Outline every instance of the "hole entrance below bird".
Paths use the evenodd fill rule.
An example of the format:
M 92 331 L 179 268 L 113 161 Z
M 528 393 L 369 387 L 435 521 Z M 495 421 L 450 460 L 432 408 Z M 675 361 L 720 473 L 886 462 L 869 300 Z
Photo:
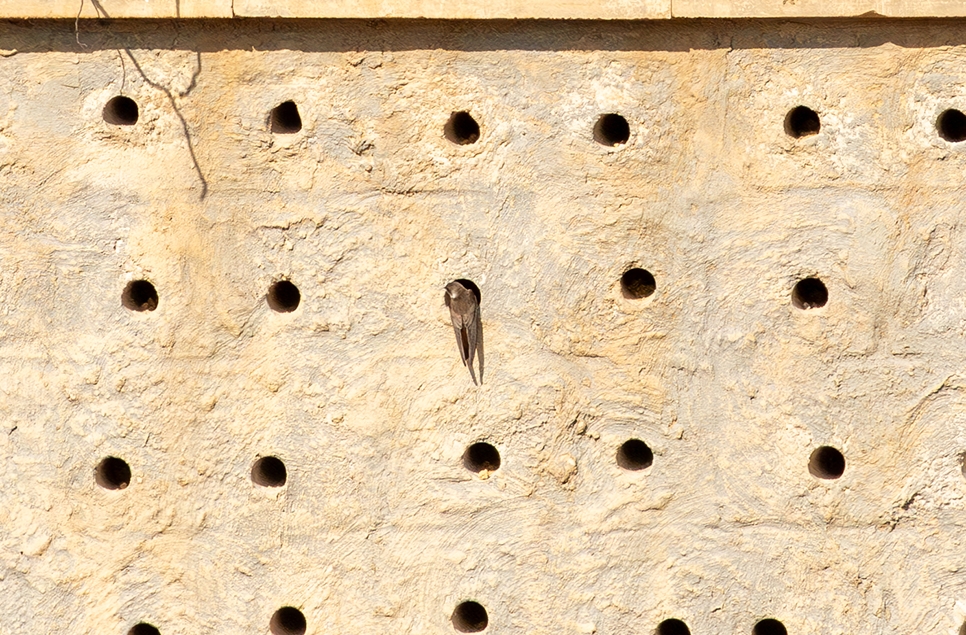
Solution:
M 454 611 L 451 618 L 453 626 L 458 632 L 465 633 L 474 633 L 482 631 L 486 629 L 488 625 L 488 617 L 486 609 L 480 604 L 474 601 L 464 601 L 457 606 Z
M 463 463 L 466 468 L 473 472 L 478 473 L 484 470 L 492 472 L 500 468 L 501 462 L 500 452 L 491 444 L 484 442 L 478 442 L 469 446 L 466 450 L 463 456 Z
M 302 612 L 296 608 L 290 606 L 286 606 L 279 609 L 274 613 L 270 621 L 270 630 L 273 635 L 302 635 L 306 632 L 307 626 L 306 618 Z

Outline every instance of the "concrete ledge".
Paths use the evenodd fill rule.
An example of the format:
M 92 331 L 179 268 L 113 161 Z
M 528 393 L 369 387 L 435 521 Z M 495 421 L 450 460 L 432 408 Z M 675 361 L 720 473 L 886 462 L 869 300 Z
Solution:
M 872 16 L 895 17 L 953 17 L 966 16 L 966 2 L 959 0 L 838 0 L 831 2 L 820 0 L 796 0 L 792 2 L 785 0 L 672 0 L 672 16 L 698 18 L 776 18 L 799 17 L 868 17 Z
M 966 17 L 966 3 L 962 0 L 836 0 L 832 2 L 820 0 L 739 0 L 619 0 L 613 3 L 596 3 L 583 0 L 467 0 L 454 3 L 444 3 L 437 0 L 0 0 L 0 17 L 7 18 L 215 18 L 238 17 L 311 18 L 422 18 L 445 19 L 607 19 L 733 18 L 844 17 Z
M 384 17 L 389 18 L 490 19 L 666 19 L 671 17 L 671 0 L 623 0 L 612 3 L 595 3 L 584 0 L 465 0 L 455 3 L 446 3 L 432 0 L 234 0 L 235 15 L 255 17 L 360 18 Z

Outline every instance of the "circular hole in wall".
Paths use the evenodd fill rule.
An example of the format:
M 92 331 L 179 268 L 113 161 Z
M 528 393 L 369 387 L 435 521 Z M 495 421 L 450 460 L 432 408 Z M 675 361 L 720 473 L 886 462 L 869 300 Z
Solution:
M 966 635 L 966 622 L 964 622 L 959 629 L 958 634 L 959 635 Z
M 632 268 L 625 272 L 621 278 L 621 291 L 624 298 L 629 299 L 642 299 L 648 297 L 654 293 L 656 289 L 656 281 L 653 275 L 649 271 L 639 268 Z
M 104 121 L 113 125 L 133 125 L 137 123 L 139 116 L 139 109 L 137 103 L 131 98 L 124 96 L 116 96 L 107 102 L 103 109 L 102 113 Z
M 273 615 L 270 622 L 270 630 L 273 635 L 303 635 L 306 631 L 307 625 L 306 620 L 302 612 L 291 606 L 278 609 Z
M 805 310 L 824 307 L 828 300 L 828 291 L 824 283 L 818 278 L 810 277 L 799 281 L 794 287 L 792 293 L 792 301 L 794 306 L 800 309 Z
M 252 467 L 251 474 L 252 481 L 259 486 L 268 487 L 280 487 L 285 484 L 287 477 L 287 472 L 284 463 L 276 457 L 272 456 L 267 456 L 257 459 Z
M 635 471 L 645 469 L 651 466 L 653 462 L 653 453 L 647 444 L 638 439 L 630 439 L 622 444 L 619 448 L 617 454 L 617 462 L 620 467 L 626 470 Z
M 613 113 L 608 113 L 600 116 L 594 127 L 593 134 L 595 141 L 603 145 L 612 147 L 626 143 L 629 139 L 630 133 L 629 125 L 627 121 L 623 116 Z
M 784 625 L 779 620 L 768 618 L 760 621 L 754 626 L 752 635 L 787 635 L 787 631 Z
M 97 466 L 95 470 L 95 479 L 97 484 L 104 489 L 115 490 L 124 489 L 130 484 L 131 476 L 131 471 L 129 465 L 122 459 L 115 457 L 106 457 Z
M 826 479 L 836 479 L 842 476 L 845 468 L 845 459 L 842 453 L 835 448 L 828 446 L 821 446 L 812 452 L 808 465 L 810 473 L 817 478 Z
M 821 125 L 818 114 L 813 110 L 805 106 L 798 106 L 789 111 L 786 116 L 784 124 L 785 131 L 790 137 L 797 138 L 817 134 L 820 130 Z
M 474 601 L 466 601 L 458 604 L 452 615 L 452 622 L 455 629 L 462 633 L 473 633 L 482 631 L 486 629 L 488 624 L 488 616 L 484 607 L 480 604 Z
M 949 109 L 940 114 L 937 120 L 936 126 L 940 137 L 949 142 L 960 142 L 966 140 L 966 114 L 959 110 L 955 109 Z
M 492 472 L 500 468 L 501 458 L 498 450 L 493 445 L 483 442 L 478 442 L 469 446 L 464 453 L 463 458 L 463 463 L 466 468 L 473 472 L 479 472 L 485 470 Z
M 662 621 L 658 626 L 656 630 L 656 635 L 690 635 L 690 631 L 687 625 L 681 620 L 672 618 Z
M 128 283 L 122 293 L 122 304 L 124 307 L 134 311 L 154 311 L 158 305 L 158 294 L 153 284 L 146 280 L 136 280 Z
M 292 312 L 299 306 L 300 300 L 300 292 L 296 285 L 287 280 L 281 280 L 272 284 L 268 292 L 267 299 L 269 305 L 271 309 L 277 312 Z
M 299 132 L 303 126 L 297 105 L 292 101 L 285 101 L 277 106 L 271 111 L 270 118 L 270 126 L 271 132 L 279 134 L 293 134 Z
M 458 112 L 453 112 L 444 127 L 444 137 L 455 144 L 464 145 L 475 143 L 480 138 L 480 126 L 469 112 L 463 111 Z
M 144 622 L 135 625 L 128 631 L 128 635 L 160 635 L 159 629 L 152 625 Z

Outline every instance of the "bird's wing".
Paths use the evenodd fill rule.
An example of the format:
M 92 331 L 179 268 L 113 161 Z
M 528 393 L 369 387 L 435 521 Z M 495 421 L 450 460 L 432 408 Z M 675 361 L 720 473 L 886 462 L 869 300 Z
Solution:
M 466 343 L 465 331 L 462 325 L 462 321 L 455 312 L 452 315 L 452 321 L 457 344 L 462 361 L 465 366 L 468 354 L 467 349 L 468 344 Z
M 484 356 L 483 331 L 480 308 L 478 304 L 477 304 L 475 317 L 477 337 L 477 351 L 479 362 L 479 378 L 481 384 L 483 380 L 484 368 Z
M 479 334 L 480 328 L 479 309 L 478 304 L 462 315 L 463 331 L 467 348 L 467 353 L 464 359 L 475 385 L 478 384 L 473 365 L 475 356 L 480 345 Z
M 458 347 L 463 362 L 465 365 L 468 355 L 468 343 L 464 334 L 464 316 L 459 312 L 458 307 L 452 306 L 449 296 L 445 296 L 445 302 L 450 311 L 451 319 Z
M 445 302 L 449 309 L 456 339 L 462 362 L 468 367 L 474 384 L 478 384 L 473 367 L 473 362 L 478 346 L 480 331 L 479 309 L 478 304 L 474 302 L 469 308 L 466 303 L 458 300 L 454 303 L 448 294 L 443 297 Z
M 449 295 L 445 293 L 444 298 L 445 304 L 449 310 L 454 331 L 462 361 L 465 365 L 466 356 L 462 334 L 462 318 L 452 305 L 452 301 Z

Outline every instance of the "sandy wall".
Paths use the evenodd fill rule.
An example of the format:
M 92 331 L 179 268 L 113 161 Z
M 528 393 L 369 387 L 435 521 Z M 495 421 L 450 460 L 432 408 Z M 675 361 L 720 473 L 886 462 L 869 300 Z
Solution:
M 486 607 L 489 634 L 652 633 L 665 618 L 680 618 L 695 635 L 750 634 L 757 621 L 774 617 L 793 635 L 820 633 L 955 634 L 964 620 L 966 495 L 966 341 L 966 147 L 936 130 L 942 112 L 966 109 L 966 24 L 956 21 L 435 22 L 431 21 L 80 21 L 0 24 L 0 633 L 124 634 L 141 621 L 164 633 L 267 633 L 276 609 L 296 607 L 312 633 L 453 633 L 453 609 L 469 599 Z M 475 388 L 457 354 L 442 287 L 455 278 L 472 279 L 481 289 L 486 351 L 485 384 Z M 462 110 L 480 125 L 476 142 L 457 145 L 443 135 L 450 114 Z M 608 112 L 625 118 L 629 138 L 612 146 L 594 141 L 594 125 Z M 253 483 L 252 465 L 266 455 L 282 460 L 287 475 L 281 488 Z M 499 469 L 474 472 L 464 462 L 465 450 L 480 441 L 500 452 Z M 653 461 L 641 470 L 622 468 L 617 451 L 630 438 L 645 442 Z M 796 106 L 810 107 L 821 123 L 817 134 L 791 135 L 785 119 Z M 299 132 L 271 132 L 271 110 L 289 100 L 299 110 Z M 136 124 L 106 122 L 104 105 L 121 94 L 137 104 Z M 298 287 L 294 311 L 274 311 L 265 296 L 280 279 Z M 809 462 L 822 445 L 842 452 L 844 472 L 832 479 Z M 631 299 L 621 277 L 635 267 L 653 275 L 654 293 Z M 828 302 L 793 302 L 793 288 L 807 277 L 821 280 Z M 121 298 L 140 279 L 156 290 L 154 311 L 149 295 Z M 125 488 L 123 469 L 96 471 L 106 457 L 120 458 L 131 471 Z

